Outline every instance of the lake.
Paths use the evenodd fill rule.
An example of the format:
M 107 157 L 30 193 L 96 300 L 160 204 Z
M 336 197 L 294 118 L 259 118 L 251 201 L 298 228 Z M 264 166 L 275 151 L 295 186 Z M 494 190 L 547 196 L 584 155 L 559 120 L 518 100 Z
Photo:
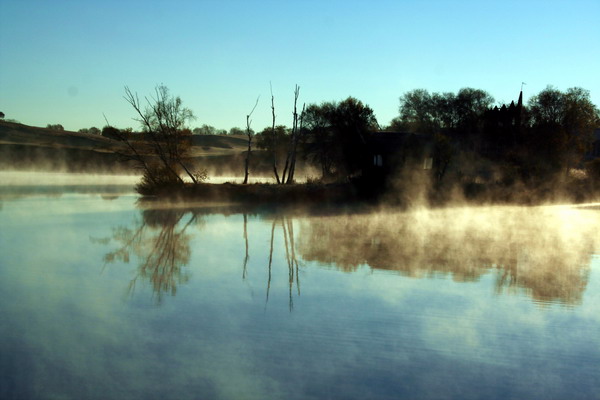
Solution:
M 240 206 L 141 204 L 130 186 L 73 186 L 38 190 L 5 187 L 0 198 L 0 399 L 598 399 L 600 392 L 600 211 L 597 205 L 530 207 L 458 207 L 435 209 L 356 211 L 246 210 Z

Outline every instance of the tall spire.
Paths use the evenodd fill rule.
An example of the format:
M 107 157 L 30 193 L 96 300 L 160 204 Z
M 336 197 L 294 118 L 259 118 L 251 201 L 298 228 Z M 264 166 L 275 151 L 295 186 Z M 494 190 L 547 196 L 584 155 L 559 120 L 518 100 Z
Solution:
M 517 105 L 519 109 L 522 107 L 523 99 L 523 86 L 527 84 L 524 82 L 522 82 L 521 87 L 520 94 L 518 99 L 518 103 Z
M 517 136 L 519 131 L 520 131 L 522 115 L 523 105 L 523 86 L 527 84 L 523 81 L 521 87 L 516 110 L 516 114 L 514 122 L 516 128 L 513 132 L 513 143 L 517 143 Z

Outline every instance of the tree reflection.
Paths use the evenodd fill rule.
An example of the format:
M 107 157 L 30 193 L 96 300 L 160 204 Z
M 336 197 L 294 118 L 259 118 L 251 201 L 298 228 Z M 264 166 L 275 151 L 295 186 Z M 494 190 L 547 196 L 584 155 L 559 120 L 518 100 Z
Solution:
M 247 222 L 248 218 L 246 213 L 243 213 L 243 219 L 244 223 L 243 228 L 243 236 L 245 244 L 245 255 L 243 263 L 243 269 L 242 278 L 246 280 L 247 274 L 247 266 L 249 259 L 249 245 L 248 241 Z
M 268 221 L 267 242 L 258 250 L 265 263 L 265 305 L 269 300 L 275 286 L 284 283 L 274 279 L 279 268 L 287 269 L 285 284 L 290 311 L 294 308 L 295 297 L 300 295 L 299 263 L 303 260 L 333 265 L 343 271 L 352 272 L 364 265 L 379 271 L 390 271 L 411 277 L 426 277 L 446 275 L 459 282 L 476 281 L 486 274 L 495 275 L 495 293 L 525 293 L 540 303 L 557 302 L 569 305 L 580 304 L 588 282 L 591 253 L 600 248 L 596 227 L 600 222 L 600 214 L 593 210 L 575 210 L 564 207 L 470 207 L 398 212 L 389 211 L 374 213 L 293 218 L 284 213 L 262 215 L 260 219 Z M 189 227 L 199 222 L 199 216 L 211 214 L 237 214 L 243 217 L 243 242 L 239 243 L 242 280 L 249 281 L 250 237 L 255 228 L 249 224 L 248 209 L 204 209 L 197 211 L 177 209 L 146 210 L 141 213 L 141 219 L 132 225 L 114 228 L 112 237 L 98 241 L 118 245 L 103 258 L 106 263 L 129 262 L 134 256 L 138 264 L 128 289 L 132 293 L 139 281 L 150 282 L 158 302 L 167 294 L 175 295 L 178 286 L 190 280 L 189 272 L 184 268 L 189 262 L 191 255 Z
M 303 259 L 333 264 L 341 270 L 350 272 L 365 264 L 374 269 L 394 271 L 410 277 L 424 277 L 441 274 L 450 274 L 455 281 L 475 281 L 485 274 L 496 271 L 496 293 L 524 290 L 535 300 L 541 302 L 559 302 L 565 304 L 580 304 L 588 281 L 591 254 L 598 245 L 594 224 L 598 222 L 595 213 L 593 220 L 586 216 L 572 216 L 581 220 L 582 224 L 574 223 L 557 208 L 498 208 L 429 210 L 412 212 L 311 218 L 304 220 L 298 247 Z
M 268 263 L 268 274 L 266 292 L 266 302 L 268 302 L 271 288 L 273 261 L 274 241 L 277 224 L 281 227 L 285 252 L 285 259 L 288 270 L 288 301 L 290 312 L 294 308 L 293 300 L 294 284 L 296 288 L 297 295 L 300 296 L 299 265 L 296 255 L 296 248 L 294 236 L 294 227 L 292 219 L 278 214 L 272 221 Z
M 189 280 L 189 272 L 183 268 L 189 263 L 191 253 L 190 246 L 191 235 L 186 232 L 189 226 L 198 222 L 197 213 L 174 209 L 151 209 L 142 211 L 142 219 L 134 224 L 133 228 L 122 226 L 113 229 L 112 238 L 104 239 L 105 243 L 112 240 L 119 244 L 117 248 L 104 256 L 105 263 L 123 262 L 128 264 L 132 254 L 140 261 L 135 274 L 128 286 L 129 293 L 133 293 L 139 280 L 150 282 L 158 304 L 162 301 L 164 294 L 176 295 L 178 285 L 185 283 Z

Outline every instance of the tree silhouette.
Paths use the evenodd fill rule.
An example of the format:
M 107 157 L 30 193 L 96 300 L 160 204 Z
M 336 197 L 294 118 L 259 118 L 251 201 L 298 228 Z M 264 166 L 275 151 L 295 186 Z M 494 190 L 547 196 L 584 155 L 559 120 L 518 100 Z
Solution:
M 183 184 L 182 173 L 196 183 L 200 182 L 206 178 L 206 171 L 193 171 L 190 166 L 190 141 L 191 131 L 185 127 L 187 122 L 194 119 L 192 111 L 184 107 L 180 98 L 171 96 L 167 87 L 163 85 L 156 86 L 154 97 L 146 98 L 147 106 L 143 108 L 138 96 L 126 86 L 124 98 L 134 109 L 138 116 L 137 120 L 143 128 L 143 135 L 135 135 L 129 132 L 117 131 L 113 132 L 126 144 L 129 152 L 121 154 L 131 160 L 144 172 L 143 177 L 138 189 L 142 192 L 151 192 L 158 187 L 165 186 Z
M 310 162 L 320 166 L 323 179 L 341 179 L 349 177 L 359 172 L 365 164 L 365 159 L 370 156 L 365 152 L 366 137 L 369 132 L 377 128 L 377 122 L 372 109 L 355 98 L 350 97 L 339 103 L 334 102 L 324 103 L 320 105 L 310 105 L 305 109 L 304 122 L 307 136 L 305 152 Z
M 48 124 L 46 127 L 46 129 L 48 129 L 56 131 L 64 131 L 64 127 L 60 124 Z
M 481 132 L 483 125 L 483 115 L 494 102 L 493 97 L 483 90 L 470 88 L 461 88 L 456 95 L 450 92 L 430 94 L 426 89 L 416 89 L 408 92 L 400 97 L 399 117 L 393 123 L 393 128 L 399 130 L 420 133 L 439 133 L 443 130 L 460 134 L 464 136 Z
M 246 124 L 247 146 L 247 151 L 245 159 L 245 171 L 243 184 L 247 184 L 249 176 L 249 168 L 250 158 L 252 150 L 252 140 L 255 132 L 251 128 L 251 119 L 250 119 L 258 104 L 260 96 L 258 97 L 255 102 L 254 106 L 250 112 L 246 117 Z
M 589 91 L 578 87 L 570 88 L 566 92 L 562 92 L 555 88 L 549 86 L 528 101 L 530 120 L 529 149 L 534 152 L 557 170 L 563 168 L 566 172 L 582 159 L 593 139 L 593 129 L 600 125 L 600 113 L 598 109 L 591 101 Z
M 297 148 L 300 137 L 305 107 L 304 106 L 299 118 L 297 110 L 297 102 L 299 95 L 300 87 L 296 85 L 294 93 L 294 101 L 293 120 L 291 132 L 291 139 L 285 164 L 282 175 L 281 183 L 290 184 L 294 182 L 294 176 L 295 172 Z

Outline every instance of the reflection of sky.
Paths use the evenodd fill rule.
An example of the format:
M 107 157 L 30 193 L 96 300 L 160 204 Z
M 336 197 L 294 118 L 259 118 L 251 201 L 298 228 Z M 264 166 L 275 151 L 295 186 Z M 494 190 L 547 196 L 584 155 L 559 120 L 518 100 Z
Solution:
M 116 226 L 137 224 L 141 218 L 129 196 L 106 202 L 98 197 L 69 196 L 59 199 L 6 202 L 0 216 L 0 316 L 0 398 L 140 398 L 149 399 L 224 398 L 300 398 L 589 398 L 600 390 L 600 312 L 599 258 L 593 259 L 592 271 L 580 304 L 568 308 L 559 304 L 534 302 L 525 291 L 498 295 L 494 288 L 496 270 L 489 270 L 476 282 L 461 283 L 439 274 L 420 280 L 362 266 L 353 273 L 343 273 L 321 262 L 299 260 L 300 296 L 295 281 L 292 292 L 293 312 L 289 308 L 289 276 L 281 225 L 276 225 L 270 293 L 266 303 L 270 235 L 273 219 L 248 216 L 249 256 L 246 280 L 241 279 L 244 250 L 242 215 L 209 215 L 186 232 L 191 235 L 190 281 L 178 287 L 177 294 L 156 305 L 150 283 L 140 284 L 132 295 L 127 295 L 127 285 L 134 275 L 138 260 L 104 265 L 103 256 L 114 249 L 114 241 L 103 243 L 89 238 L 110 238 Z

